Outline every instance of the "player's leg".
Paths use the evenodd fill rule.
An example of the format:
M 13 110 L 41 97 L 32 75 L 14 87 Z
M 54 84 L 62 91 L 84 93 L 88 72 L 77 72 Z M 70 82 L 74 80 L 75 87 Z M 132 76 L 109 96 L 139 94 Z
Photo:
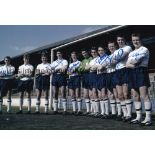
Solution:
M 139 88 L 140 94 L 141 101 L 142 99 L 144 101 L 145 113 L 146 114 L 145 117 L 144 121 L 141 122 L 142 125 L 148 126 L 152 124 L 151 115 L 152 105 L 149 98 L 148 91 L 148 90 L 147 86 L 143 86 Z
M 118 118 L 122 115 L 122 111 L 120 101 L 118 98 L 118 94 L 116 88 L 113 88 L 113 92 L 116 103 L 117 114 L 117 118 Z
M 67 114 L 67 105 L 66 92 L 66 86 L 61 86 L 60 89 L 61 98 L 63 107 L 63 114 Z
M 100 108 L 102 117 L 100 118 L 104 118 L 105 114 L 105 105 L 102 97 L 102 93 L 101 90 L 98 90 L 98 96 L 100 103 Z
M 54 110 L 53 114 L 57 114 L 58 112 L 58 96 L 59 88 L 56 86 L 52 86 L 53 98 L 53 110 Z
M 115 97 L 117 109 L 117 115 L 116 120 L 120 120 L 121 119 L 122 111 L 120 101 L 118 97 L 118 94 L 116 88 L 113 88 L 113 92 Z
M 136 118 L 132 120 L 131 119 L 131 123 L 135 124 L 139 124 L 141 122 L 142 118 L 142 104 L 140 100 L 139 90 L 133 89 L 132 88 L 133 100 L 136 112 Z
M 48 114 L 49 110 L 48 106 L 49 108 L 49 90 L 47 88 L 45 91 L 44 89 L 45 102 L 45 114 Z
M 94 111 L 94 117 L 98 117 L 96 118 L 101 117 L 100 110 L 100 104 L 98 94 L 97 90 L 98 91 L 96 88 L 92 88 L 92 99 L 93 97 L 92 107 Z
M 78 106 L 77 111 L 78 109 L 77 114 L 80 115 L 82 114 L 82 107 L 81 94 L 80 88 L 76 88 L 75 90 L 75 94 L 77 103 L 77 108 Z
M 7 95 L 7 113 L 11 113 L 11 100 L 12 90 L 8 90 Z
M 124 98 L 123 91 L 123 87 L 119 85 L 116 86 L 116 87 L 118 95 L 118 98 L 120 101 L 123 114 L 123 119 L 125 119 L 127 115 L 127 111 L 126 104 Z
M 94 116 L 95 112 L 95 108 L 94 97 L 95 90 L 92 90 L 96 88 L 94 88 L 90 90 L 89 91 L 89 98 L 87 99 L 85 99 L 86 108 L 86 112 L 85 115 Z
M 19 111 L 15 114 L 22 114 L 23 112 L 23 101 L 24 95 L 24 91 L 20 91 L 22 92 L 19 92 Z
M 3 102 L 3 98 L 1 94 L 1 90 L 0 92 L 0 114 L 2 114 L 2 110 Z
M 105 108 L 105 114 L 104 118 L 109 118 L 109 103 L 107 93 L 106 88 L 102 88 L 101 93 L 102 93 L 102 97 Z
M 126 116 L 125 121 L 131 121 L 132 113 L 132 106 L 131 93 L 128 88 L 128 84 L 124 84 L 122 85 L 123 89 L 123 94 L 125 101 L 127 112 Z
M 86 114 L 90 113 L 90 98 L 88 97 L 90 97 L 92 92 L 87 88 L 83 88 L 83 96 L 86 107 L 86 111 L 85 114 L 88 115 Z
M 116 114 L 116 103 L 114 95 L 112 91 L 108 90 L 108 98 L 110 103 L 111 109 L 111 113 L 112 113 L 111 117 L 114 118 L 115 118 Z
M 38 114 L 40 114 L 40 101 L 42 93 L 42 90 L 36 89 L 37 96 L 36 103 L 36 109 L 35 113 Z
M 30 114 L 31 112 L 31 91 L 27 91 L 27 96 L 28 108 L 27 114 Z
M 75 115 L 76 114 L 77 106 L 75 94 L 75 90 L 73 89 L 69 89 L 69 94 L 71 98 L 72 108 L 72 114 Z
M 91 116 L 94 115 L 94 109 L 93 100 L 94 102 L 92 90 L 89 90 L 89 98 L 87 103 L 86 101 L 86 109 L 87 109 L 86 113 Z

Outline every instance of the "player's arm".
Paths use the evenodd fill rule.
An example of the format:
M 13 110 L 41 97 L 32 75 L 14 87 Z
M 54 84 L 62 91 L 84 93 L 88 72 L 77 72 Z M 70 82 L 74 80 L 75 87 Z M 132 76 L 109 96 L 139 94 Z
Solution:
M 37 76 L 41 74 L 39 66 L 39 64 L 35 70 L 35 75 Z
M 105 70 L 110 63 L 110 59 L 108 55 L 107 58 L 100 64 L 98 66 L 97 70 L 101 71 Z
M 81 62 L 80 60 L 78 64 L 75 68 L 74 71 L 78 71 L 79 66 L 80 67 Z
M 56 72 L 55 67 L 55 63 L 53 61 L 50 66 L 51 68 L 51 74 Z
M 148 49 L 146 52 L 146 50 L 142 52 L 135 56 L 131 62 L 131 63 L 135 65 L 141 62 L 143 58 L 147 56 L 149 54 Z
M 113 60 L 114 63 L 117 63 L 123 60 L 125 59 L 123 58 L 126 58 L 132 50 L 131 46 L 130 48 L 129 46 L 128 48 L 124 50 L 122 49 L 121 48 L 118 52 L 114 53 Z
M 34 69 L 34 67 L 32 65 L 27 71 L 26 76 L 30 78 L 31 77 L 32 77 Z
M 65 73 L 67 71 L 68 65 L 68 61 L 66 59 L 63 63 L 63 66 L 60 70 L 60 72 Z
M 3 72 L 0 66 L 0 78 L 1 80 L 3 76 Z
M 126 66 L 126 68 L 132 68 L 130 69 L 135 68 L 135 65 L 131 63 L 129 62 L 131 61 L 127 61 Z
M 90 67 L 90 63 L 86 63 L 84 70 L 88 70 L 86 71 L 90 70 L 91 66 Z

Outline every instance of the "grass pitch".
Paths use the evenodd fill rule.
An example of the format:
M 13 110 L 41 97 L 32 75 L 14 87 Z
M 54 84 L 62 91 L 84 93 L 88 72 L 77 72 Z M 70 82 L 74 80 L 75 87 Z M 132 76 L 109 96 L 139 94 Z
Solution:
M 44 114 L 42 108 L 42 113 L 38 115 L 33 114 L 34 112 L 34 108 L 32 108 L 32 114 L 28 115 L 28 114 L 22 114 L 18 115 L 14 114 L 18 111 L 18 107 L 13 107 L 12 112 L 12 114 L 7 114 L 6 111 L 6 107 L 3 107 L 3 114 L 0 115 L 0 130 L 154 130 L 155 128 L 155 118 L 153 115 L 153 125 L 150 127 L 143 127 L 139 125 L 134 125 L 110 119 L 105 119 L 95 118 L 83 116 L 79 116 L 67 115 L 65 116 L 61 114 L 57 115 L 50 115 L 52 114 L 46 115 Z M 24 107 L 24 113 L 27 111 Z

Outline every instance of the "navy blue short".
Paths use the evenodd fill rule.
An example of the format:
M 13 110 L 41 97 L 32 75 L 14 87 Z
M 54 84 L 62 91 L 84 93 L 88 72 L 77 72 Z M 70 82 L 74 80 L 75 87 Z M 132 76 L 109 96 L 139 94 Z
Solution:
M 39 91 L 44 90 L 49 90 L 50 84 L 50 76 L 42 76 L 40 75 L 36 77 L 36 89 L 41 90 Z
M 23 91 L 30 92 L 33 90 L 33 83 L 34 83 L 32 79 L 24 81 L 20 80 L 18 81 L 17 90 L 20 92 L 25 92 Z
M 121 86 L 124 84 L 128 84 L 129 82 L 130 76 L 129 71 L 130 73 L 130 69 L 126 68 L 121 68 L 123 69 L 117 70 L 116 71 L 113 78 L 115 87 L 116 85 Z
M 116 88 L 114 81 L 115 72 L 111 72 L 113 73 L 107 73 L 107 75 L 105 76 L 107 76 L 106 80 L 107 84 L 105 85 L 107 85 L 107 89 L 110 89 L 108 90 L 113 91 L 113 88 Z
M 89 75 L 89 85 L 90 89 L 95 88 L 97 89 L 98 87 L 98 82 L 97 84 L 98 78 L 97 72 L 90 72 Z
M 67 84 L 67 78 L 66 74 L 53 74 L 52 81 L 52 86 L 54 86 L 59 87 L 68 85 Z
M 68 84 L 68 88 L 71 89 L 81 88 L 81 77 L 79 76 L 71 76 L 69 79 Z
M 131 84 L 131 88 L 136 89 L 141 88 L 139 87 L 145 86 L 150 87 L 150 81 L 148 71 L 149 70 L 145 67 L 141 67 L 133 69 L 132 68 L 131 75 L 131 82 L 130 80 Z
M 15 80 L 13 79 L 1 79 L 0 82 L 0 91 L 2 96 L 5 96 L 9 90 L 12 90 L 15 84 Z
M 103 74 L 98 74 L 97 77 L 97 89 L 100 90 L 103 88 L 107 88 L 107 84 L 106 79 L 107 75 L 106 74 L 108 73 L 101 73 Z
M 89 72 L 85 73 L 83 73 L 82 76 L 82 87 L 86 89 L 89 89 L 90 88 L 89 83 Z

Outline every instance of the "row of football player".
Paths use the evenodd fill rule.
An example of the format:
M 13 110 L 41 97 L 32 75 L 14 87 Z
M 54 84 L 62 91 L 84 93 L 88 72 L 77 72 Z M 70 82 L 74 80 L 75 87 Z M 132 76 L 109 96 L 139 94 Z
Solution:
M 66 78 L 66 70 L 70 76 L 68 84 L 70 95 L 72 97 L 73 113 L 76 113 L 76 102 L 78 105 L 78 114 L 81 114 L 81 99 L 80 95 L 81 81 L 82 76 L 82 85 L 87 112 L 88 116 L 90 113 L 90 100 L 92 103 L 92 108 L 94 116 L 99 117 L 109 117 L 108 103 L 109 99 L 112 111 L 112 115 L 115 116 L 117 110 L 117 119 L 121 119 L 127 121 L 129 121 L 134 124 L 150 125 L 152 124 L 151 117 L 151 103 L 148 95 L 149 79 L 147 69 L 148 69 L 149 55 L 148 49 L 142 45 L 140 34 L 132 34 L 131 38 L 134 47 L 134 51 L 130 46 L 126 45 L 124 36 L 120 35 L 117 36 L 117 43 L 119 48 L 117 50 L 115 42 L 109 42 L 108 47 L 111 55 L 106 55 L 104 47 L 92 48 L 91 51 L 91 57 L 87 51 L 82 51 L 82 55 L 84 58 L 80 63 L 75 52 L 71 52 L 72 63 L 68 64 L 67 60 L 63 59 L 61 51 L 57 51 L 57 59 L 51 64 L 47 63 L 47 58 L 44 53 L 41 57 L 42 63 L 37 66 L 35 74 L 36 76 L 36 89 L 37 93 L 36 110 L 36 114 L 40 113 L 40 98 L 43 91 L 45 94 L 45 113 L 48 113 L 48 103 L 50 75 L 53 74 L 52 82 L 53 96 L 53 102 L 54 114 L 57 114 L 58 96 L 59 89 L 61 95 L 64 112 L 64 114 L 67 112 L 66 105 L 67 104 L 65 91 L 67 83 Z M 28 106 L 28 113 L 30 113 L 31 99 L 30 99 L 33 82 L 31 78 L 33 70 L 33 66 L 29 64 L 29 56 L 24 54 L 24 64 L 19 67 L 19 72 L 18 76 L 20 79 L 18 83 L 18 90 L 20 93 L 20 111 L 17 113 L 22 113 L 23 97 L 25 91 L 28 92 L 29 103 Z M 5 66 L 1 67 L 1 79 L 0 86 L 1 90 L 0 111 L 2 110 L 2 99 L 6 92 L 10 92 L 13 78 L 14 67 L 10 66 L 10 57 L 5 57 Z M 132 90 L 137 117 L 132 119 L 132 110 L 131 91 Z M 142 122 L 142 101 L 144 101 L 145 113 L 146 113 L 145 118 Z M 8 112 L 10 111 L 11 99 L 11 93 L 8 93 Z M 100 104 L 101 111 L 99 111 L 99 106 Z

